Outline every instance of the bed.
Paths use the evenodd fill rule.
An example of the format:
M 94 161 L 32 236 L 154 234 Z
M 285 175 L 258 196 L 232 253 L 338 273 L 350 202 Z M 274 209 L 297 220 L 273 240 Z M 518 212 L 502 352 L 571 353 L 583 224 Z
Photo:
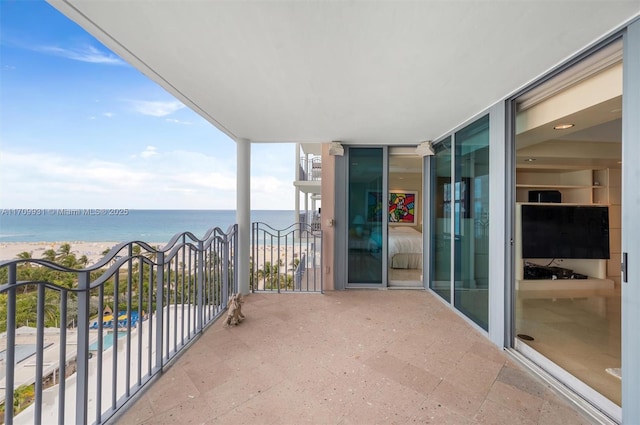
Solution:
M 391 268 L 400 269 L 421 269 L 422 265 L 423 249 L 422 251 L 423 241 L 422 233 L 410 227 L 389 227 L 388 248 L 388 262 Z

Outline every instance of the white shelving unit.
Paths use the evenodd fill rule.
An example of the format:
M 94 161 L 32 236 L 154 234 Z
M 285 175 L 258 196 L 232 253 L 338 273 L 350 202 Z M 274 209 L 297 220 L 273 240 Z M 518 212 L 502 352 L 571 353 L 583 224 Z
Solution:
M 609 169 L 584 169 L 580 170 L 539 168 L 525 168 L 516 171 L 516 202 L 528 202 L 528 195 L 530 190 L 558 190 L 562 195 L 562 203 L 573 204 L 608 204 L 609 193 L 608 195 Z
M 575 272 L 587 275 L 590 279 L 532 280 L 524 280 L 524 260 L 543 265 L 547 264 L 554 259 L 524 259 L 520 256 L 522 251 L 521 216 L 521 205 L 528 202 L 529 190 L 559 190 L 562 197 L 562 204 L 587 205 L 607 205 L 610 210 L 610 232 L 619 227 L 619 200 L 617 195 L 620 177 L 620 170 L 600 169 L 535 168 L 519 168 L 516 173 L 516 288 L 521 291 L 542 290 L 540 291 L 577 289 L 610 289 L 614 287 L 615 276 L 619 276 L 619 266 L 617 272 L 612 261 L 583 259 L 562 260 L 561 267 L 570 268 Z M 617 237 L 611 237 L 611 250 L 612 260 L 619 251 Z

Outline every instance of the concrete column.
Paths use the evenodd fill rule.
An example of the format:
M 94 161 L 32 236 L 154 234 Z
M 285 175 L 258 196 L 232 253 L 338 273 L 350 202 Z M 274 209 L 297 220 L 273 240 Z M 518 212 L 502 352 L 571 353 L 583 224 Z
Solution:
M 300 170 L 301 158 L 300 153 L 301 145 L 300 143 L 296 143 L 295 152 L 295 181 L 301 181 L 301 175 Z M 300 223 L 300 191 L 299 187 L 295 187 L 295 223 Z
M 251 140 L 243 139 L 236 140 L 237 150 L 237 186 L 236 190 L 237 194 L 236 221 L 238 225 L 238 290 L 243 294 L 248 294 L 249 290 L 251 238 L 251 228 L 250 213 L 251 209 L 250 200 L 251 187 L 250 183 L 251 147 Z

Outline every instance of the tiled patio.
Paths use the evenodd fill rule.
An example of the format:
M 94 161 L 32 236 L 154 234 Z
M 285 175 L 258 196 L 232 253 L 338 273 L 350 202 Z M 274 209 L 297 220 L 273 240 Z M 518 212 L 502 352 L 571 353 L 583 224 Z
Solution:
M 427 291 L 410 290 L 354 290 L 317 294 L 252 294 L 247 297 L 243 311 L 248 318 L 237 327 L 226 327 L 220 319 L 164 373 L 117 422 L 127 424 L 372 424 L 587 424 L 593 422 L 572 407 L 544 383 L 526 371 Z

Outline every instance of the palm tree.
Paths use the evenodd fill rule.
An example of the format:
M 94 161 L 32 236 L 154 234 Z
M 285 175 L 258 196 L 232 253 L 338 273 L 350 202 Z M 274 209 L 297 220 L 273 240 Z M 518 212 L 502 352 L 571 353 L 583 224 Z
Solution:
M 52 249 L 49 249 L 45 251 L 44 250 L 42 258 L 49 261 L 54 262 L 56 261 L 56 251 Z
M 58 256 L 61 258 L 63 258 L 70 255 L 71 253 L 71 245 L 68 243 L 63 243 L 59 248 L 57 252 Z
M 257 276 L 258 280 L 262 280 L 265 289 L 275 289 L 279 287 L 283 289 L 293 289 L 293 276 L 284 271 L 280 270 L 284 263 L 282 260 L 278 260 L 277 264 L 273 265 L 269 262 L 265 262 L 262 269 L 257 270 Z M 294 262 L 298 260 L 294 260 Z
M 161 246 L 157 245 L 151 247 L 155 250 L 148 253 L 147 252 L 147 256 L 151 261 L 155 262 L 157 259 L 157 252 L 159 251 L 160 247 Z
M 77 261 L 77 264 L 81 266 L 82 268 L 86 268 L 89 262 L 89 260 L 87 256 L 86 255 L 82 255 Z
M 67 267 L 73 268 L 77 266 L 77 259 L 75 255 L 72 251 L 71 245 L 68 243 L 64 243 L 58 248 L 57 254 L 56 261 L 63 265 Z
M 26 259 L 24 260 L 32 259 L 32 251 L 28 252 L 24 251 L 16 255 L 16 257 L 19 259 Z
M 300 259 L 296 258 L 290 263 L 291 268 L 288 270 L 295 272 L 298 267 L 300 263 Z

